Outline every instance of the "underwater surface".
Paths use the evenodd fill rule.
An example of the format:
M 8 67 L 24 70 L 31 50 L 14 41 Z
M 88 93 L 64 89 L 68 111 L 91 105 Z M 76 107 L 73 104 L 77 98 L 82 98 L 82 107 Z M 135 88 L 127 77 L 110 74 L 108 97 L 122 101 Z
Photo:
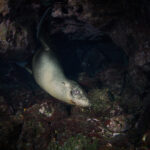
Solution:
M 149 25 L 150 11 L 149 7 L 150 3 L 146 0 L 132 1 L 122 2 L 109 0 L 105 2 L 88 0 L 86 1 L 77 1 L 73 0 L 65 1 L 37 1 L 33 0 L 29 1 L 21 0 L 22 1 L 1 0 L 0 3 L 0 149 L 7 150 L 70 150 L 150 150 L 150 121 L 149 117 L 150 113 L 150 77 L 150 41 L 149 36 L 150 32 Z M 39 86 L 34 77 L 32 71 L 32 60 L 38 50 L 46 48 L 42 44 L 41 39 L 45 42 L 47 46 L 56 55 L 53 56 L 60 63 L 61 73 L 65 75 L 67 79 L 75 81 L 81 86 L 89 100 L 90 107 L 83 107 L 77 106 L 78 102 L 72 105 L 55 98 L 46 92 L 45 89 Z M 50 8 L 53 8 L 47 14 L 41 24 L 39 37 L 36 36 L 39 29 L 37 27 L 45 11 Z M 77 98 L 80 91 L 74 91 Z M 55 74 L 54 79 L 61 74 Z M 52 76 L 51 71 L 47 77 Z M 54 87 L 59 87 L 58 83 Z M 57 69 L 57 65 L 53 68 Z

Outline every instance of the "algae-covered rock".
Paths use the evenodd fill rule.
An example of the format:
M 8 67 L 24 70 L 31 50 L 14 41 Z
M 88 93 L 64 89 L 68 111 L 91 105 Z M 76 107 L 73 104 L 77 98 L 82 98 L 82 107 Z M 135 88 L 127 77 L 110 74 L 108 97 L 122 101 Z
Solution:
M 129 91 L 125 93 L 125 94 L 121 96 L 120 101 L 120 105 L 123 107 L 124 111 L 129 113 L 130 114 L 135 114 L 133 115 L 140 113 L 141 109 L 142 109 L 143 103 L 139 95 L 136 94 Z M 130 90 L 129 88 L 128 90 Z
M 99 78 L 103 85 L 103 86 L 108 87 L 112 94 L 116 95 L 120 95 L 123 91 L 124 89 L 125 79 L 126 75 L 124 69 L 122 71 L 121 67 L 120 69 L 116 68 L 111 67 L 113 68 L 109 68 L 105 70 L 99 74 Z
M 130 129 L 128 128 L 131 128 L 131 119 L 133 119 L 129 116 L 125 115 L 118 115 L 120 116 L 115 116 L 111 118 L 106 121 L 107 122 L 106 125 L 107 129 L 111 131 L 111 133 L 112 131 L 114 136 L 115 134 L 118 135 L 116 133 L 124 132 Z
M 0 13 L 3 15 L 1 16 L 6 16 L 9 12 L 8 4 L 8 0 L 1 0 L 0 3 Z
M 0 149 L 6 150 L 4 149 L 16 150 L 16 144 L 20 133 L 22 121 L 22 117 L 21 116 L 13 115 L 13 111 L 11 107 L 7 104 L 4 98 L 0 96 Z
M 25 88 L 29 81 L 28 78 L 21 78 L 22 74 L 16 75 L 17 71 L 13 69 L 3 75 L 1 66 L 0 74 L 2 74 L 0 78 L 1 82 L 0 91 L 4 97 L 0 97 L 0 149 L 19 150 L 33 149 L 40 150 L 54 150 L 70 149 L 77 150 L 87 149 L 94 150 L 129 150 L 138 149 L 149 150 L 149 103 L 149 95 L 145 103 L 145 98 L 150 89 L 149 83 L 150 65 L 149 21 L 149 16 L 150 12 L 148 0 L 131 1 L 115 1 L 110 0 L 104 2 L 96 0 L 83 0 L 77 1 L 75 0 L 61 1 L 61 3 L 56 0 L 54 6 L 52 14 L 53 19 L 49 21 L 48 29 L 51 30 L 52 35 L 56 36 L 54 44 L 59 47 L 58 56 L 64 56 L 61 63 L 63 64 L 64 60 L 69 62 L 65 63 L 72 69 L 65 69 L 70 73 L 69 77 L 80 72 L 80 68 L 89 73 L 89 76 L 80 82 L 88 92 L 92 105 L 87 111 L 81 113 L 81 108 L 73 108 L 76 113 L 71 112 L 67 114 L 64 106 L 60 102 L 60 107 L 52 107 L 58 102 L 44 95 L 46 94 L 35 90 L 33 93 Z M 4 60 L 9 61 L 13 58 L 24 60 L 39 46 L 36 37 L 36 27 L 43 13 L 49 6 L 52 1 L 48 0 L 44 2 L 40 0 L 0 0 L 0 55 Z M 103 37 L 99 34 L 99 30 L 111 36 L 115 43 L 120 46 L 129 55 L 129 69 L 123 67 L 117 68 L 123 58 L 120 52 L 112 49 L 111 38 L 101 39 Z M 107 63 L 114 61 L 116 66 L 109 66 L 103 62 L 105 57 Z M 72 43 L 75 41 L 81 41 L 85 42 L 85 46 L 80 43 L 77 45 Z M 79 59 L 73 56 L 75 51 L 80 55 Z M 90 23 L 99 28 L 95 30 L 88 24 Z M 132 125 L 131 131 L 133 135 L 132 138 L 128 131 Z M 99 140 L 105 141 L 105 136 L 109 142 L 104 143 Z M 94 40 L 98 40 L 99 47 L 98 48 Z M 117 57 L 110 57 L 113 53 Z M 65 37 L 70 40 L 66 43 Z M 132 132 L 137 127 L 136 133 Z M 120 138 L 122 133 L 125 138 Z M 46 99 L 50 104 L 46 102 L 42 102 Z M 88 42 L 83 41 L 88 38 Z M 22 83 L 18 87 L 18 82 Z M 106 40 L 110 39 L 110 43 Z M 107 46 L 103 49 L 103 45 Z M 139 142 L 135 141 L 139 138 Z M 67 46 L 67 51 L 64 50 Z M 7 103 L 4 99 L 7 98 Z
M 71 138 L 66 139 L 64 143 L 60 146 L 57 142 L 51 142 L 49 145 L 49 149 L 47 150 L 52 150 L 50 149 L 57 150 L 84 150 L 82 149 L 91 150 L 97 150 L 99 147 L 99 143 L 98 139 L 93 139 L 80 134 L 78 134 L 78 135 L 70 137 Z
M 110 108 L 111 108 L 112 104 L 109 94 L 109 89 L 105 88 L 101 89 L 94 89 L 90 91 L 89 90 L 88 96 L 89 94 L 89 98 L 92 104 L 91 109 L 93 109 L 94 112 L 104 112 Z
M 20 1 L 18 4 L 18 1 L 5 0 L 1 0 L 0 3 L 0 56 L 5 56 L 6 59 L 9 58 L 13 59 L 11 58 L 20 59 L 25 58 L 31 55 L 31 51 L 33 51 L 35 47 L 35 44 L 32 36 L 33 36 L 32 28 L 31 25 L 35 20 L 33 16 L 32 15 L 28 15 L 26 14 L 30 12 L 27 10 L 32 10 L 32 12 L 33 12 L 35 5 L 31 5 L 31 7 L 28 7 L 26 8 L 27 5 L 22 4 L 26 1 Z M 30 24 L 26 19 L 30 17 L 32 18 L 28 19 L 30 20 Z M 29 29 L 24 25 L 28 23 Z M 21 21 L 25 21 L 22 23 L 21 25 Z M 30 53 L 25 53 L 28 51 Z M 22 55 L 25 54 L 26 56 Z M 16 4 L 17 2 L 17 6 Z M 18 18 L 19 16 L 19 20 Z
M 45 102 L 43 105 L 42 103 L 39 109 L 39 112 L 47 117 L 51 117 L 53 115 L 54 109 L 53 107 L 49 107 Z
M 133 62 L 131 63 L 136 63 L 134 64 L 140 67 L 142 67 L 146 64 L 150 63 L 150 50 L 149 52 L 150 47 L 150 43 L 147 41 L 143 44 L 145 44 L 144 48 L 136 53 L 135 54 L 133 59 L 132 60 Z
M 48 143 L 51 137 L 50 134 L 50 127 L 49 129 L 50 117 L 52 116 L 53 112 L 51 108 L 47 103 L 42 103 L 44 104 L 36 104 L 32 106 L 32 107 L 25 110 L 24 115 L 24 121 L 21 133 L 19 137 L 19 139 L 17 145 L 18 149 L 22 149 L 23 150 L 27 149 L 31 149 L 34 147 L 37 149 L 44 149 L 48 146 L 46 146 Z
M 34 119 L 30 120 L 25 120 L 23 125 L 21 135 L 20 133 L 19 139 L 17 145 L 17 146 L 19 150 L 32 149 L 32 147 L 35 147 L 36 149 L 45 148 L 45 144 L 47 143 L 48 139 L 48 135 L 45 133 L 49 131 L 47 130 L 46 132 L 46 128 L 43 126 L 42 122 L 34 120 Z M 46 139 L 47 137 L 47 141 Z
M 144 92 L 147 87 L 149 82 L 148 80 L 149 80 L 147 75 L 143 69 L 136 66 L 132 66 L 131 65 L 129 74 L 130 76 L 130 82 L 131 82 L 133 90 L 134 90 L 140 95 Z
M 12 108 L 11 110 L 11 106 L 10 108 L 9 106 L 6 102 L 3 96 L 0 96 L 0 116 L 2 117 L 3 116 L 7 116 L 13 113 Z
M 26 30 L 20 26 L 19 27 L 16 23 L 9 20 L 5 20 L 7 21 L 3 21 L 0 25 L 0 47 L 1 51 L 0 52 L 3 53 L 4 53 L 9 50 L 20 51 L 25 50 L 27 47 L 29 43 L 28 42 L 28 35 Z
M 55 111 L 55 107 L 51 105 L 51 104 L 47 102 L 44 102 L 40 104 L 35 104 L 30 107 L 25 109 L 24 112 L 25 110 L 25 115 L 27 119 L 31 119 L 30 117 L 34 117 L 32 118 L 37 119 L 39 120 L 43 118 L 43 119 L 47 119 L 47 120 L 51 119 L 51 118 L 53 115 Z M 30 113 L 30 116 L 29 115 Z

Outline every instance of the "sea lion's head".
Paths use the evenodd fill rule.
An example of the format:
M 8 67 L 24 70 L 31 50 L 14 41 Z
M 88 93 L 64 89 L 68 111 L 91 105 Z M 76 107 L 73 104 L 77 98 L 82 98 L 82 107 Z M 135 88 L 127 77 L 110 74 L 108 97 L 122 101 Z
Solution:
M 79 106 L 84 107 L 88 107 L 90 106 L 89 99 L 88 99 L 86 94 L 84 90 L 78 85 L 79 84 L 73 81 L 68 81 L 70 82 L 66 83 L 67 93 L 69 101 L 70 104 Z

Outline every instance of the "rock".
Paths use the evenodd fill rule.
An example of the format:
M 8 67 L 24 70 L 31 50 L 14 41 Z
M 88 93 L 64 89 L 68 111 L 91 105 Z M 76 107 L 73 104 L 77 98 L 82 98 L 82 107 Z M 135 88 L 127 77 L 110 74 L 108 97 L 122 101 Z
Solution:
M 24 109 L 24 120 L 21 133 L 20 134 L 18 141 L 17 148 L 20 149 L 31 149 L 32 147 L 36 147 L 36 149 L 44 148 L 45 149 L 48 142 L 49 142 L 50 138 L 50 130 L 49 126 L 51 123 L 50 117 L 51 118 L 53 114 L 53 107 L 52 107 L 47 103 L 46 102 L 41 104 L 36 104 L 29 108 Z M 32 141 L 34 138 L 34 144 Z
M 54 112 L 54 108 L 50 107 L 52 108 L 48 107 L 49 106 L 45 103 L 40 105 L 42 106 L 39 108 L 39 112 L 47 117 L 51 117 L 52 116 Z
M 16 148 L 17 141 L 20 133 L 22 121 L 22 115 L 16 115 L 15 117 L 13 109 L 6 103 L 5 99 L 1 96 L 0 97 L 0 149 L 10 149 L 15 150 Z
M 20 27 L 16 27 L 18 26 L 13 22 L 8 19 L 8 20 L 1 22 L 0 27 L 0 53 L 4 53 L 9 52 L 7 53 L 17 52 L 22 53 L 27 49 L 28 45 L 28 35 L 26 30 Z M 12 55 L 14 55 L 13 53 Z
M 1 0 L 0 3 L 0 15 L 1 13 L 4 18 L 9 12 L 8 4 L 8 0 Z
M 7 70 L 6 66 L 0 63 L 0 88 L 2 97 L 0 97 L 0 149 L 10 149 L 14 150 L 19 149 L 48 149 L 51 143 L 61 146 L 65 143 L 68 149 L 68 145 L 75 146 L 72 148 L 80 149 L 84 143 L 84 137 L 89 137 L 91 141 L 86 141 L 87 145 L 96 138 L 100 141 L 98 149 L 113 149 L 117 150 L 124 149 L 148 149 L 149 143 L 149 97 L 150 55 L 149 51 L 150 45 L 149 15 L 150 9 L 148 0 L 140 0 L 136 3 L 133 1 L 114 1 L 116 2 L 108 1 L 103 2 L 88 0 L 69 0 L 62 3 L 56 0 L 54 6 L 52 14 L 53 18 L 52 22 L 47 20 L 48 24 L 48 29 L 46 32 L 53 37 L 53 46 L 59 48 L 56 52 L 60 58 L 61 63 L 65 67 L 65 72 L 71 78 L 78 80 L 85 88 L 92 102 L 92 107 L 86 110 L 80 108 L 74 107 L 74 113 L 67 114 L 66 108 L 63 104 L 59 104 L 50 97 L 40 90 L 35 90 L 35 86 L 30 86 L 33 88 L 28 88 L 29 78 L 26 78 L 23 70 L 17 71 L 14 66 L 10 65 L 10 69 Z M 45 9 L 49 7 L 51 1 L 32 0 L 28 1 L 24 0 L 0 0 L 0 59 L 7 61 L 14 59 L 27 60 L 32 53 L 38 46 L 36 38 L 36 27 Z M 74 136 L 80 133 L 84 135 L 79 139 Z M 129 64 L 127 63 L 129 56 Z
M 126 72 L 124 70 L 116 68 L 110 68 L 106 69 L 102 72 L 99 73 L 98 77 L 100 80 L 103 86 L 108 87 L 112 93 L 112 94 L 117 95 L 118 95 L 122 93 L 124 89 L 124 85 L 126 81 L 125 82 Z
M 123 115 L 119 115 L 121 116 L 117 116 L 113 117 L 108 120 L 106 120 L 106 124 L 105 124 L 108 130 L 111 130 L 109 131 L 113 132 L 114 137 L 116 132 L 117 133 L 124 132 L 130 129 L 131 127 L 131 117 L 129 116 Z
M 5 52 L 8 48 L 8 42 L 6 41 L 7 31 L 8 30 L 6 25 L 3 21 L 1 24 L 0 22 L 0 42 L 1 46 L 0 44 L 1 49 L 0 47 L 1 52 Z
M 146 64 L 150 63 L 150 50 L 149 52 L 150 48 L 149 46 L 148 49 L 144 49 L 136 53 L 134 57 L 134 64 L 139 67 L 142 67 Z
M 96 112 L 94 113 L 99 113 L 99 112 L 103 113 L 107 111 L 107 110 L 111 108 L 112 104 L 112 103 L 109 96 L 108 91 L 108 89 L 106 88 L 102 89 L 93 89 L 89 91 L 88 96 L 91 102 L 91 107 L 92 111 Z
M 150 131 L 148 131 L 150 130 L 146 131 L 142 138 L 143 145 L 147 146 L 148 148 L 150 145 Z
M 13 113 L 13 109 L 8 105 L 3 96 L 0 96 L 0 113 L 1 117 L 7 116 L 6 117 L 12 114 Z
M 143 69 L 136 66 L 133 67 L 131 67 L 129 71 L 130 79 L 130 81 L 134 89 L 137 93 L 142 94 L 145 90 L 148 85 L 149 85 L 149 81 L 147 80 L 149 80 L 147 74 L 142 70 Z

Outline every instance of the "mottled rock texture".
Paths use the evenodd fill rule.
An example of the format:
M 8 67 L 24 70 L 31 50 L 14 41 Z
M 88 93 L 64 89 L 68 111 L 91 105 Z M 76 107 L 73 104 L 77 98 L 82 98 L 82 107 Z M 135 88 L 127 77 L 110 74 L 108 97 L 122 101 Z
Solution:
M 40 0 L 0 0 L 0 149 L 21 150 L 28 149 L 45 150 L 67 148 L 68 144 L 73 149 L 86 149 L 82 143 L 89 144 L 90 149 L 99 150 L 121 150 L 149 149 L 150 125 L 149 115 L 150 97 L 150 36 L 150 2 L 147 0 L 129 0 L 123 1 L 115 0 L 60 0 L 54 1 L 48 0 L 44 1 Z M 92 108 L 84 109 L 76 107 L 71 107 L 60 102 L 50 96 L 37 86 L 33 79 L 32 75 L 25 71 L 21 66 L 26 63 L 30 69 L 32 57 L 36 50 L 40 47 L 40 43 L 36 36 L 37 30 L 37 25 L 46 9 L 51 6 L 53 2 L 52 13 L 49 13 L 44 21 L 44 31 L 52 49 L 56 52 L 65 72 L 68 77 L 79 82 L 87 92 L 92 104 Z

